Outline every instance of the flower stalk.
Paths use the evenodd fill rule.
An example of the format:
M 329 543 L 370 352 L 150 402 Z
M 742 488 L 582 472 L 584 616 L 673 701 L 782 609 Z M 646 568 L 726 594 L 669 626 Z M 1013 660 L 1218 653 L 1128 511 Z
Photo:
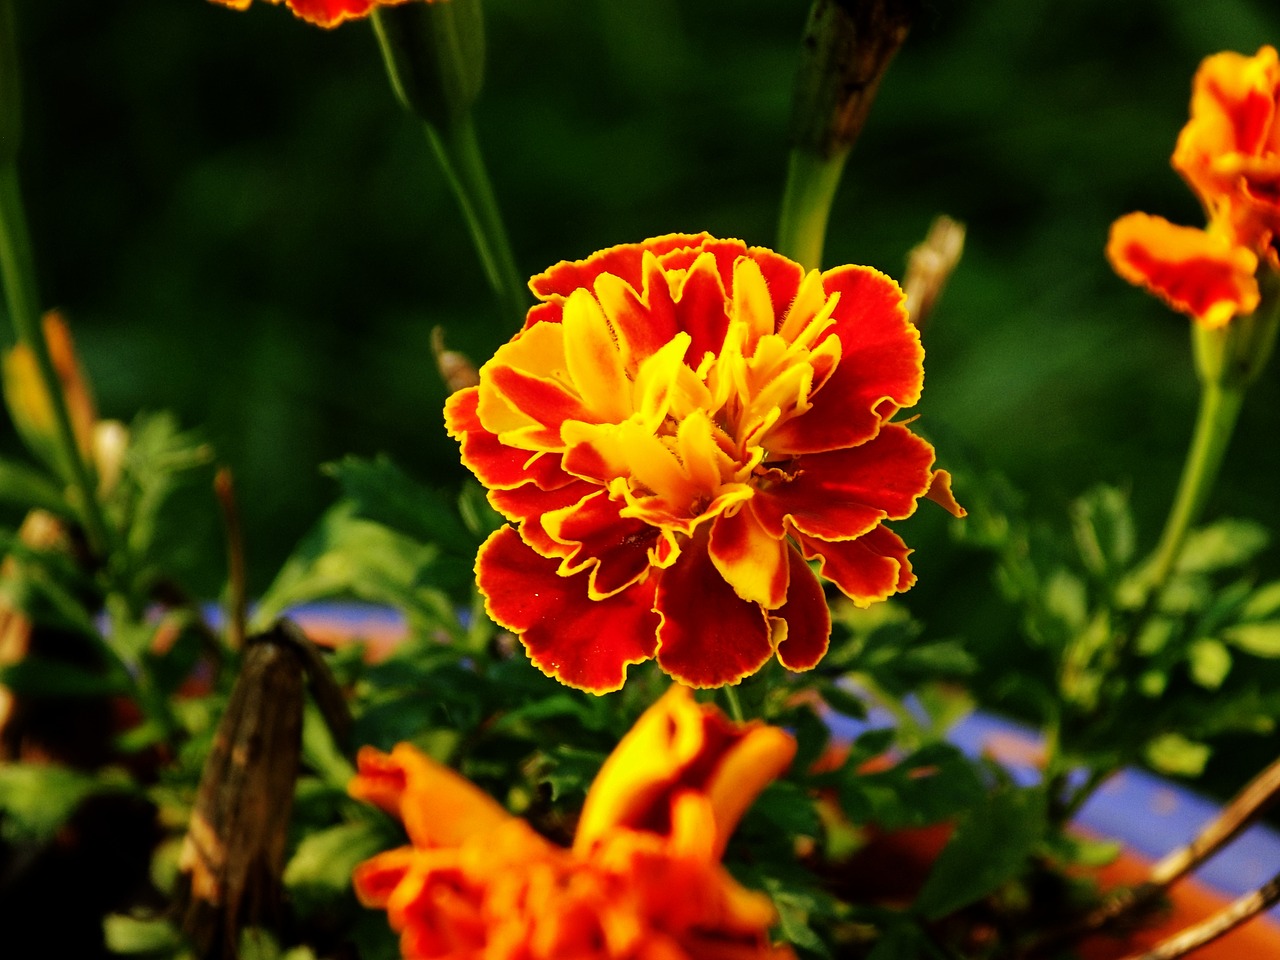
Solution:
M 30 350 L 52 410 L 58 465 L 65 481 L 71 485 L 78 513 L 91 549 L 101 556 L 107 544 L 107 530 L 95 492 L 96 486 L 90 465 L 79 451 L 66 398 L 40 320 L 39 294 L 27 223 L 20 188 L 17 163 L 21 134 L 21 106 L 15 18 L 12 0 L 0 0 L 0 274 L 3 278 L 6 304 L 18 343 Z
M 1190 529 L 1197 523 L 1219 473 L 1248 387 L 1265 367 L 1275 342 L 1280 320 L 1280 277 L 1268 268 L 1260 279 L 1261 301 L 1257 310 L 1217 328 L 1195 323 L 1192 328 L 1194 354 L 1202 388 L 1200 405 L 1191 443 L 1175 499 L 1153 559 L 1149 579 L 1150 596 L 1157 599 L 1172 575 Z
M 402 104 L 424 124 L 427 136 L 462 211 L 487 280 L 497 296 L 506 323 L 522 324 L 530 299 L 515 259 L 474 127 L 471 111 L 482 87 L 485 55 L 482 9 L 479 0 L 452 0 L 442 4 L 411 3 L 374 10 L 372 21 L 393 90 Z
M 829 212 L 849 153 L 863 127 L 889 63 L 906 38 L 915 11 L 913 0 L 878 0 L 856 3 L 845 0 L 815 0 L 802 41 L 802 54 L 793 100 L 790 155 L 779 224 L 778 251 L 810 269 L 820 268 Z

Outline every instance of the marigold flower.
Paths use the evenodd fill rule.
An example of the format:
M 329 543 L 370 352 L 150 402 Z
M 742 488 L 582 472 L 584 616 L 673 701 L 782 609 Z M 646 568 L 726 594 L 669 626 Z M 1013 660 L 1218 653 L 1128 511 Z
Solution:
M 759 669 L 774 653 L 788 669 L 811 669 L 826 652 L 831 623 L 821 584 L 805 561 L 815 560 L 822 575 L 863 607 L 914 583 L 906 545 L 883 522 L 909 517 L 928 492 L 959 516 L 945 473 L 933 470 L 934 448 L 891 417 L 921 396 L 923 352 L 896 283 L 871 268 L 852 266 L 812 273 L 772 251 L 703 235 L 672 235 L 600 251 L 584 261 L 559 263 L 529 283 L 538 300 L 520 333 L 481 368 L 479 386 L 453 393 L 445 406 L 448 431 L 461 441 L 463 461 L 489 489 L 492 505 L 517 525 L 497 531 L 481 548 L 475 569 L 491 617 L 520 636 L 535 666 L 573 686 L 603 693 L 623 685 L 627 665 L 655 657 L 666 673 L 695 688 L 733 683 Z
M 361 751 L 351 795 L 373 802 L 404 821 L 412 845 L 380 854 L 358 866 L 352 879 L 358 896 L 366 906 L 385 909 L 407 959 L 447 957 L 608 960 L 786 960 L 794 955 L 788 947 L 771 947 L 766 934 L 776 915 L 767 896 L 741 888 L 719 863 L 725 841 L 758 792 L 789 765 L 796 746 L 787 733 L 760 723 L 733 725 L 711 706 L 695 704 L 688 690 L 676 686 L 648 710 L 607 761 L 590 789 L 572 850 L 552 844 L 456 774 L 403 743 L 387 755 L 367 747 Z
M 325 28 L 331 28 L 349 19 L 364 18 L 376 7 L 396 5 L 411 0 L 267 0 L 278 5 L 283 3 L 298 17 Z M 238 10 L 245 10 L 250 6 L 253 0 L 213 0 Z
M 1205 230 L 1177 226 L 1161 218 L 1136 213 L 1123 217 L 1113 226 L 1106 255 L 1122 277 L 1148 290 L 1210 329 L 1223 326 L 1235 316 L 1251 314 L 1261 298 L 1256 274 L 1262 262 L 1275 269 L 1280 265 L 1274 243 L 1280 220 L 1280 125 L 1275 121 L 1280 93 L 1280 61 L 1274 48 L 1264 45 L 1253 58 L 1227 51 L 1204 59 L 1194 79 L 1189 120 L 1179 135 L 1171 162 L 1200 198 L 1209 224 Z

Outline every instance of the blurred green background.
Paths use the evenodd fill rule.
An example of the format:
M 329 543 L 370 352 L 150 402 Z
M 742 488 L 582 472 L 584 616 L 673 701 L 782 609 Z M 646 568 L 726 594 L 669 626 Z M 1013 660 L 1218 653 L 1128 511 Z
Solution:
M 368 24 L 320 31 L 261 0 L 243 14 L 200 0 L 32 0 L 21 5 L 27 105 L 24 174 L 44 300 L 67 311 L 104 414 L 128 420 L 137 409 L 174 408 L 185 425 L 200 428 L 239 477 L 253 589 L 258 590 L 335 493 L 317 466 L 344 455 L 385 452 L 420 479 L 450 487 L 463 477 L 440 417 L 443 394 L 428 347 L 431 327 L 442 324 L 452 345 L 472 349 L 495 309 L 456 209 L 419 128 L 392 100 Z M 1197 202 L 1167 165 L 1198 62 L 1212 52 L 1280 42 L 1280 10 L 1268 0 L 968 0 L 933 0 L 891 68 L 839 194 L 828 239 L 828 263 L 865 262 L 900 277 L 905 254 L 940 211 L 968 223 L 967 254 L 927 329 L 927 382 L 920 426 L 956 456 L 1008 473 L 1040 516 L 1059 516 L 1068 499 L 1101 480 L 1131 488 L 1145 546 L 1153 545 L 1176 481 L 1196 403 L 1186 320 L 1114 277 L 1101 254 L 1110 221 L 1134 209 L 1200 225 Z M 678 3 L 673 0 L 490 0 L 489 73 L 477 120 L 522 269 L 529 273 L 615 243 L 698 229 L 768 245 L 774 237 L 796 46 L 808 9 L 803 0 Z M 921 579 L 909 605 L 939 632 L 1007 629 L 984 567 L 949 546 L 941 511 L 925 511 L 905 527 Z M 1277 523 L 1279 379 L 1274 366 L 1253 391 L 1210 511 Z M 215 594 L 224 563 L 210 498 L 207 524 L 192 523 L 186 578 L 198 593 Z

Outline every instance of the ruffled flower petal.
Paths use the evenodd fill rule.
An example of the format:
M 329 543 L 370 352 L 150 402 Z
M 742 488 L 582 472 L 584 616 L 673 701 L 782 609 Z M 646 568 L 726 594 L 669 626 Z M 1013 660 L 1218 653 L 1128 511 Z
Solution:
M 713 705 L 696 703 L 686 687 L 673 686 L 641 716 L 604 764 L 591 787 L 580 818 L 575 841 L 575 851 L 586 852 L 616 828 L 622 827 L 662 834 L 675 833 L 672 808 L 680 794 L 691 790 L 709 797 L 715 827 L 709 848 L 717 859 L 741 817 L 762 789 L 788 768 L 796 748 L 793 736 L 757 721 L 743 725 L 730 722 Z
M 1134 212 L 1113 223 L 1107 247 L 1107 257 L 1121 277 L 1157 295 L 1174 309 L 1187 314 L 1209 327 L 1221 327 L 1237 315 L 1252 313 L 1259 301 L 1259 290 L 1256 278 L 1257 256 L 1247 248 L 1233 245 L 1225 236 L 1193 228 L 1177 226 L 1162 218 Z
M 559 561 L 541 556 L 521 540 L 516 531 L 508 527 L 493 533 L 479 551 L 476 567 L 478 584 L 486 599 L 486 610 L 495 621 L 518 635 L 536 667 L 570 685 L 599 693 L 619 689 L 624 684 L 627 666 L 653 657 L 657 643 L 658 616 L 653 612 L 653 587 L 643 582 L 604 600 L 589 600 L 587 573 L 562 578 L 557 572 Z
M 412 841 L 418 846 L 455 845 L 475 836 L 485 835 L 510 818 L 510 814 L 478 788 L 432 761 L 407 744 L 400 744 L 389 754 L 365 746 L 357 754 L 357 775 L 348 787 L 352 796 L 372 803 L 402 820 Z
M 782 665 L 791 670 L 809 670 L 818 664 L 828 649 L 831 629 L 831 617 L 821 583 L 795 548 L 788 547 L 788 560 L 790 568 L 789 587 L 785 604 L 775 612 L 774 618 L 786 625 L 777 645 L 777 656 Z
M 776 538 L 791 530 L 825 540 L 850 540 L 862 535 L 886 519 L 902 519 L 914 513 L 918 499 L 929 489 L 932 479 L 933 447 L 903 426 L 887 423 L 876 437 L 856 447 L 799 457 L 791 466 L 759 489 L 753 504 L 767 531 Z
M 864 607 L 909 588 L 915 580 L 908 558 L 910 551 L 899 537 L 882 525 L 855 540 L 831 542 L 805 537 L 799 538 L 801 552 L 806 559 L 819 561 L 819 573 L 832 582 L 858 606 Z
M 684 548 L 676 562 L 663 573 L 657 588 L 656 607 L 662 619 L 658 632 L 657 660 L 663 670 L 682 683 L 695 688 L 714 687 L 736 682 L 760 669 L 774 652 L 769 622 L 760 604 L 742 599 L 720 574 L 709 555 L 706 543 L 692 543 Z
M 838 338 L 841 348 L 840 362 L 812 399 L 813 407 L 805 414 L 780 424 L 762 440 L 775 455 L 794 455 L 839 449 L 865 442 L 878 432 L 883 422 L 902 408 L 917 403 L 923 382 L 922 353 L 918 331 L 909 321 L 902 292 L 894 281 L 869 267 L 841 267 L 823 274 L 824 291 L 840 298 L 833 315 L 836 322 L 828 335 Z
M 769 609 L 780 607 L 786 600 L 789 581 L 788 549 L 785 542 L 766 528 L 757 518 L 752 503 L 746 503 L 734 512 L 728 512 L 717 519 L 711 529 L 709 544 L 709 555 L 718 572 L 731 585 L 738 596 L 744 600 L 758 603 Z

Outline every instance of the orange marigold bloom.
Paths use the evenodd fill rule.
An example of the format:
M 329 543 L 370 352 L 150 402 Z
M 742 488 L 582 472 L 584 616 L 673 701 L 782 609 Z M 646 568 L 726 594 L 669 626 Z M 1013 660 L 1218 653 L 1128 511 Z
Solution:
M 1108 257 L 1121 277 L 1145 288 L 1208 327 L 1222 327 L 1235 316 L 1253 313 L 1260 299 L 1256 274 L 1261 261 L 1275 269 L 1279 264 L 1274 243 L 1280 223 L 1280 123 L 1275 122 L 1280 94 L 1280 61 L 1274 48 L 1264 45 L 1253 58 L 1230 52 L 1210 56 L 1202 63 L 1194 79 L 1189 120 L 1179 135 L 1171 162 L 1200 198 L 1209 224 L 1205 230 L 1175 226 L 1163 218 L 1131 213 L 1114 224 L 1107 248 Z
M 883 522 L 909 517 L 932 484 L 935 497 L 960 515 L 929 444 L 890 418 L 921 396 L 923 351 L 896 283 L 873 269 L 853 266 L 811 272 L 769 250 L 701 234 L 668 236 L 604 250 L 583 261 L 561 263 L 530 281 L 537 298 L 523 330 L 480 369 L 480 385 L 451 395 L 445 409 L 448 431 L 462 442 L 462 460 L 490 490 L 490 502 L 517 526 L 500 529 L 482 546 L 475 569 L 492 618 L 517 634 L 540 670 L 574 686 L 602 693 L 622 686 L 627 665 L 655 657 L 666 672 L 691 687 L 730 684 L 758 670 L 774 653 L 788 669 L 811 669 L 826 652 L 831 623 L 821 584 L 805 560 L 816 560 L 822 575 L 863 607 L 914 583 L 906 545 Z
M 267 0 L 278 5 L 282 2 L 297 16 L 314 24 L 328 28 L 334 27 L 346 20 L 366 17 L 375 7 L 395 5 L 411 0 Z M 215 0 L 213 1 L 239 10 L 247 9 L 254 0 Z
M 719 863 L 726 839 L 760 790 L 789 766 L 796 744 L 786 732 L 761 724 L 733 725 L 711 706 L 696 704 L 686 688 L 675 687 L 645 713 L 607 761 L 590 789 L 572 850 L 553 845 L 461 777 L 402 743 L 388 755 L 365 747 L 349 792 L 403 819 L 412 845 L 378 855 L 357 867 L 352 881 L 363 904 L 386 910 L 406 960 L 450 957 L 492 960 L 795 960 L 790 948 L 771 946 L 766 934 L 776 915 L 768 897 L 739 886 Z

